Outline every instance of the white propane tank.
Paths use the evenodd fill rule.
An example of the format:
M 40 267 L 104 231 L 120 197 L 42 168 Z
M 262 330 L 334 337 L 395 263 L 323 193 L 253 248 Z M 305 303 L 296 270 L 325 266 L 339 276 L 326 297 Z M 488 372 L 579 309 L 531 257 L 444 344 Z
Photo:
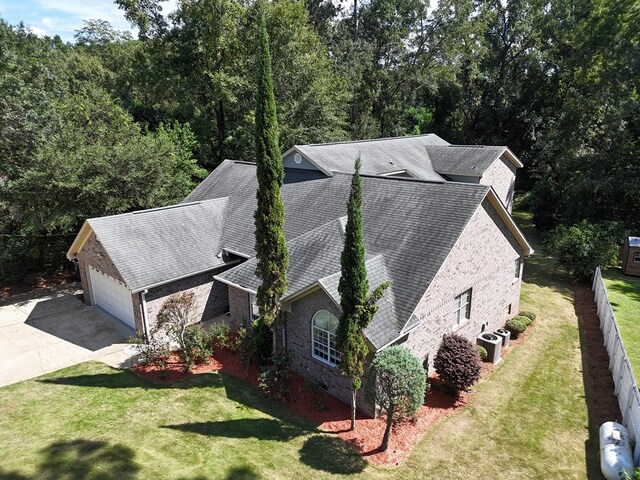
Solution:
M 618 480 L 621 478 L 620 473 L 623 469 L 628 471 L 630 475 L 634 469 L 633 460 L 633 456 L 627 429 L 621 424 L 614 422 L 604 422 L 599 429 L 600 451 L 600 457 L 601 469 L 604 477 L 608 480 Z

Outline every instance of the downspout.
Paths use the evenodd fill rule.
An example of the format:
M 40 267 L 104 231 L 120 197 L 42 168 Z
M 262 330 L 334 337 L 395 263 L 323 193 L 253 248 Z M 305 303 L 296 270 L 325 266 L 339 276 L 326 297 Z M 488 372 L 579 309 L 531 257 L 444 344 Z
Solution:
M 143 290 L 145 291 L 140 292 L 140 297 L 142 309 L 142 316 L 144 335 L 148 344 L 150 341 L 150 334 L 148 322 L 148 315 L 146 301 L 146 294 L 148 293 L 148 289 Z

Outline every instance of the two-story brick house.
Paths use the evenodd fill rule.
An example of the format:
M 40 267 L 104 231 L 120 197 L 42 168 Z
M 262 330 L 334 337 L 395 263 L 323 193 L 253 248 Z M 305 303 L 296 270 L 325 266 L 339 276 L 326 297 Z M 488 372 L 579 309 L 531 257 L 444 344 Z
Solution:
M 363 220 L 369 282 L 371 289 L 388 279 L 392 282 L 365 334 L 372 355 L 390 345 L 403 344 L 430 364 L 444 333 L 456 332 L 472 339 L 484 329 L 496 329 L 518 311 L 523 258 L 533 251 L 510 217 L 517 158 L 505 147 L 451 146 L 435 135 L 296 147 L 283 154 L 286 175 L 282 193 L 285 206 L 285 232 L 289 250 L 288 289 L 283 298 L 283 317 L 277 330 L 279 347 L 293 353 L 295 371 L 325 384 L 332 395 L 349 402 L 349 382 L 335 369 L 340 357 L 335 346 L 335 332 L 340 315 L 338 285 L 348 195 L 355 156 L 362 155 Z M 259 281 L 255 275 L 253 215 L 257 185 L 254 163 L 226 160 L 179 205 L 87 220 L 67 254 L 78 262 L 88 304 L 97 304 L 141 332 L 152 331 L 158 309 L 172 293 L 188 290 L 196 293 L 201 320 L 222 316 L 234 327 L 249 323 L 255 313 L 253 304 Z

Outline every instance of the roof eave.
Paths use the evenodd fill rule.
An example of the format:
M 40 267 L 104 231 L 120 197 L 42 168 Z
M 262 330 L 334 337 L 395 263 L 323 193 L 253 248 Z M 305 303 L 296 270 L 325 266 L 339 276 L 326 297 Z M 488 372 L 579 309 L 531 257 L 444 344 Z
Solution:
M 93 230 L 88 221 L 86 219 L 81 228 L 68 250 L 66 254 L 67 259 L 71 260 L 75 260 L 77 258 L 77 254 L 81 251 L 87 241 L 93 232 Z
M 504 147 L 504 151 L 502 152 L 498 158 L 503 155 L 505 155 L 506 156 L 508 160 L 512 162 L 516 168 L 522 168 L 524 165 L 519 159 L 508 147 Z
M 514 235 L 519 244 L 523 247 L 525 255 L 529 256 L 533 254 L 534 250 L 528 242 L 499 198 L 491 186 L 486 197 L 498 213 L 501 218 L 505 223 L 510 232 Z

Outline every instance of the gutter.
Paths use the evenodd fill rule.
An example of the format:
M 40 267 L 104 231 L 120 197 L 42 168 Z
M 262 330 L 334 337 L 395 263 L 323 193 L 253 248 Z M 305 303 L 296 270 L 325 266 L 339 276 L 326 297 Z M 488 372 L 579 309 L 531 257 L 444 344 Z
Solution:
M 148 289 L 143 290 L 145 291 L 140 292 L 140 297 L 142 309 L 142 317 L 144 334 L 146 339 L 147 343 L 149 343 L 151 339 L 151 335 L 149 330 L 148 319 L 148 315 L 146 301 L 146 294 L 148 293 Z
M 250 256 L 228 248 L 223 248 L 224 251 L 231 254 L 248 259 L 252 257 Z
M 229 265 L 234 265 L 242 261 L 238 261 L 230 262 L 215 266 L 206 268 L 198 271 L 189 273 L 181 276 L 159 282 L 132 290 L 132 293 L 139 293 L 143 291 L 147 291 L 154 288 L 170 283 L 184 279 L 193 276 L 208 272 Z
M 220 278 L 219 276 L 215 275 L 214 274 L 213 279 L 226 284 L 233 287 L 245 292 L 252 294 L 257 295 L 257 291 L 251 290 L 250 288 L 244 287 L 241 286 L 230 281 L 226 279 Z
M 384 345 L 376 349 L 376 353 L 379 352 L 388 347 L 402 338 L 413 332 L 413 331 L 417 329 L 420 324 L 418 323 L 417 325 L 410 329 L 403 332 L 398 336 Z

